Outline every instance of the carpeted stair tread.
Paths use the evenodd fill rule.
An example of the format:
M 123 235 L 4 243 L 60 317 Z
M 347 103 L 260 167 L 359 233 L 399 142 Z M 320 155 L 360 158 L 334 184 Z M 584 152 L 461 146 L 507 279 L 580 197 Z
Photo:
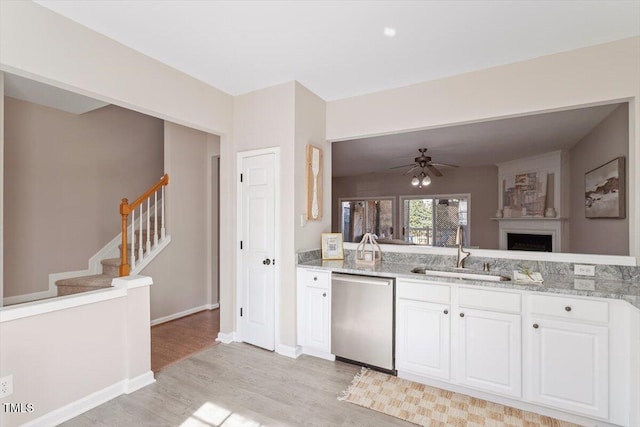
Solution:
M 98 289 L 103 288 L 111 287 L 111 283 L 114 278 L 113 276 L 102 274 L 96 275 L 83 276 L 72 278 L 66 279 L 62 279 L 55 282 L 56 286 L 61 287 L 61 286 L 72 287 L 89 287 Z

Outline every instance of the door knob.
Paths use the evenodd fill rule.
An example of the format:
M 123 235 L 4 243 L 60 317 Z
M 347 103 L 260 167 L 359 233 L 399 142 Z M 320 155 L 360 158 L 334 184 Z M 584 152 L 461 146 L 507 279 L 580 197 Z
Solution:
M 446 308 L 444 311 L 445 316 L 447 313 L 448 315 L 448 311 Z
M 534 329 L 538 329 L 539 327 L 540 326 L 536 323 L 534 323 L 533 326 Z
M 271 260 L 269 259 L 265 259 L 264 261 L 263 259 L 263 264 L 265 265 L 269 265 L 271 264 Z
M 460 313 L 460 317 L 464 317 L 466 315 L 464 313 Z

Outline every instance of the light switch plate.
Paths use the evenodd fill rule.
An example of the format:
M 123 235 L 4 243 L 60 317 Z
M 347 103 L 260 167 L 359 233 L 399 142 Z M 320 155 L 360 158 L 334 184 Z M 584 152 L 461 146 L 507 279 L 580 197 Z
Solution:
M 593 265 L 585 265 L 575 264 L 574 267 L 574 275 L 591 276 L 595 276 L 595 266 Z

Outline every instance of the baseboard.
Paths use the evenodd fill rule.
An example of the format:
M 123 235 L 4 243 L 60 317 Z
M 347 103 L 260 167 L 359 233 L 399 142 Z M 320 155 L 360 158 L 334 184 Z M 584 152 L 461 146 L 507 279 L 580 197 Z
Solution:
M 232 342 L 237 341 L 236 337 L 236 333 L 234 332 L 227 333 L 219 332 L 218 337 L 217 335 L 216 341 L 225 344 L 229 344 Z
M 147 372 L 127 381 L 125 393 L 128 394 L 132 393 L 155 382 L 154 374 L 151 370 Z
M 276 347 L 275 351 L 279 354 L 288 357 L 296 359 L 297 358 L 302 354 L 302 347 L 300 346 L 290 346 L 282 344 L 277 344 Z
M 126 387 L 127 380 L 123 380 L 114 384 L 48 413 L 22 425 L 23 427 L 28 426 L 53 426 L 58 425 L 100 405 L 122 394 Z
M 320 358 L 331 361 L 335 361 L 335 355 L 334 355 L 330 353 L 318 350 L 316 350 L 312 348 L 304 347 L 305 348 L 301 348 L 302 353 L 308 355 Z
M 167 322 L 196 313 L 201 311 L 214 309 L 219 307 L 219 304 L 206 304 L 201 306 L 192 308 L 187 310 L 152 320 L 150 325 L 153 326 Z

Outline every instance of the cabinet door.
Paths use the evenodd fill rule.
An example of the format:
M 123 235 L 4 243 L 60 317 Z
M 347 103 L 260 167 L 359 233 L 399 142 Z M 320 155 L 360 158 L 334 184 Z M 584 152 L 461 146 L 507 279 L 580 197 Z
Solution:
M 525 329 L 531 338 L 531 401 L 587 415 L 604 418 L 608 416 L 608 327 L 535 318 Z
M 450 317 L 448 305 L 401 299 L 397 299 L 396 365 L 397 370 L 446 380 L 450 379 Z
M 521 380 L 521 319 L 519 315 L 461 308 L 458 317 L 457 354 L 453 355 L 457 363 L 457 376 L 460 383 L 479 389 L 516 397 L 520 397 L 522 393 Z
M 325 288 L 308 285 L 304 287 L 304 301 L 305 315 L 304 325 L 305 331 L 303 345 L 309 347 L 329 353 L 330 351 L 330 334 L 329 303 L 330 299 L 329 290 Z

